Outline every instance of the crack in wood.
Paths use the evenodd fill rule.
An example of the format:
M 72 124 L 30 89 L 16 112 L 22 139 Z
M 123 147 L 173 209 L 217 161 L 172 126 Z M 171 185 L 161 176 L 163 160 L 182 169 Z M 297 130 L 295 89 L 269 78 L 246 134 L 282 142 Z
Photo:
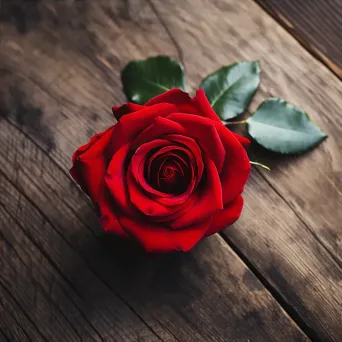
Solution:
M 254 265 L 249 259 L 232 241 L 229 237 L 225 234 L 220 233 L 220 235 L 227 244 L 237 255 L 242 261 L 250 270 L 266 289 L 270 294 L 279 304 L 284 310 L 287 314 L 299 328 L 307 337 L 310 341 L 315 342 L 324 342 L 316 337 L 315 330 L 311 328 L 297 312 L 295 308 L 286 299 L 276 288 Z
M 162 16 L 157 9 L 153 2 L 153 0 L 147 0 L 152 10 L 155 14 L 161 24 L 165 30 L 174 46 L 176 50 L 180 61 L 183 66 L 185 65 L 184 62 L 183 52 L 176 38 L 173 34 L 169 27 L 165 21 Z
M 287 18 L 283 15 L 274 10 L 270 4 L 263 0 L 253 0 L 268 14 L 288 32 L 316 59 L 328 68 L 334 75 L 340 79 L 342 79 L 342 68 L 336 64 L 327 56 L 309 41 L 310 38 L 305 38 L 304 35 L 300 34 L 297 29 L 296 25 L 289 22 Z

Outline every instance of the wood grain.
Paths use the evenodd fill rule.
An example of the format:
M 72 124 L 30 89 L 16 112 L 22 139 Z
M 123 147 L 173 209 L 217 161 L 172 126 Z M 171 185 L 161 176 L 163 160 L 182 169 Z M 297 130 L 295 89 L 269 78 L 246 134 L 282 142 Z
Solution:
M 315 56 L 328 66 L 338 77 L 342 78 L 342 54 L 341 49 L 342 41 L 342 37 L 340 33 L 342 26 L 342 4 L 340 0 L 311 1 L 303 0 L 254 0 L 261 6 L 290 32 L 306 48 Z
M 2 11 L 6 11 L 7 19 L 1 25 L 0 57 L 1 61 L 0 94 L 1 111 L 0 150 L 0 268 L 0 305 L 6 317 L 0 324 L 1 331 L 8 340 L 89 341 L 261 341 L 308 341 L 306 337 L 255 276 L 219 235 L 206 239 L 192 253 L 160 256 L 149 256 L 118 239 L 104 236 L 97 225 L 95 211 L 85 196 L 70 178 L 67 172 L 73 150 L 96 132 L 108 127 L 113 121 L 110 109 L 113 104 L 124 102 L 119 75 L 121 69 L 130 59 L 163 53 L 177 57 L 181 51 L 174 45 L 177 41 L 154 6 L 145 1 L 85 1 L 64 1 L 2 2 Z

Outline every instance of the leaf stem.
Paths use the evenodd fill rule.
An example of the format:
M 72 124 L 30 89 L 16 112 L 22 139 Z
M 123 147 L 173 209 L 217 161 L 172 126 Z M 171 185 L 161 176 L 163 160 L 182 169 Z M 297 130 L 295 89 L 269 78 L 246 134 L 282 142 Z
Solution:
M 229 125 L 242 124 L 247 123 L 247 118 L 246 120 L 238 121 L 228 121 L 230 122 L 223 121 L 221 122 L 225 125 Z
M 267 166 L 263 164 L 256 162 L 250 161 L 250 164 L 257 166 L 259 166 L 263 168 L 269 170 L 267 171 L 271 171 L 271 169 Z

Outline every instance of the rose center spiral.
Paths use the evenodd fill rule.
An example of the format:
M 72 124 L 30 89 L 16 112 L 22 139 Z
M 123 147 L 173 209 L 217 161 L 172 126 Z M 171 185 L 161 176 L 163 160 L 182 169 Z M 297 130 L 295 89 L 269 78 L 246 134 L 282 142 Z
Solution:
M 184 192 L 188 187 L 191 177 L 191 168 L 187 154 L 185 152 L 176 148 L 161 154 L 156 151 L 154 152 L 146 164 L 145 169 L 145 176 L 149 184 L 155 189 L 164 193 L 173 194 L 179 194 Z

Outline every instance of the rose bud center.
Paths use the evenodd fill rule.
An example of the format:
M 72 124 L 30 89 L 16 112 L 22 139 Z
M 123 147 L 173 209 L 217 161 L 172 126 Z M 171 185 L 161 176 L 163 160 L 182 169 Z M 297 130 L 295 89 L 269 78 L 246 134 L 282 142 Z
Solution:
M 182 151 L 176 148 L 163 153 L 161 150 L 154 151 L 145 166 L 145 177 L 148 183 L 155 189 L 164 193 L 173 194 L 179 194 L 185 192 L 190 182 L 191 173 L 188 156 Z

